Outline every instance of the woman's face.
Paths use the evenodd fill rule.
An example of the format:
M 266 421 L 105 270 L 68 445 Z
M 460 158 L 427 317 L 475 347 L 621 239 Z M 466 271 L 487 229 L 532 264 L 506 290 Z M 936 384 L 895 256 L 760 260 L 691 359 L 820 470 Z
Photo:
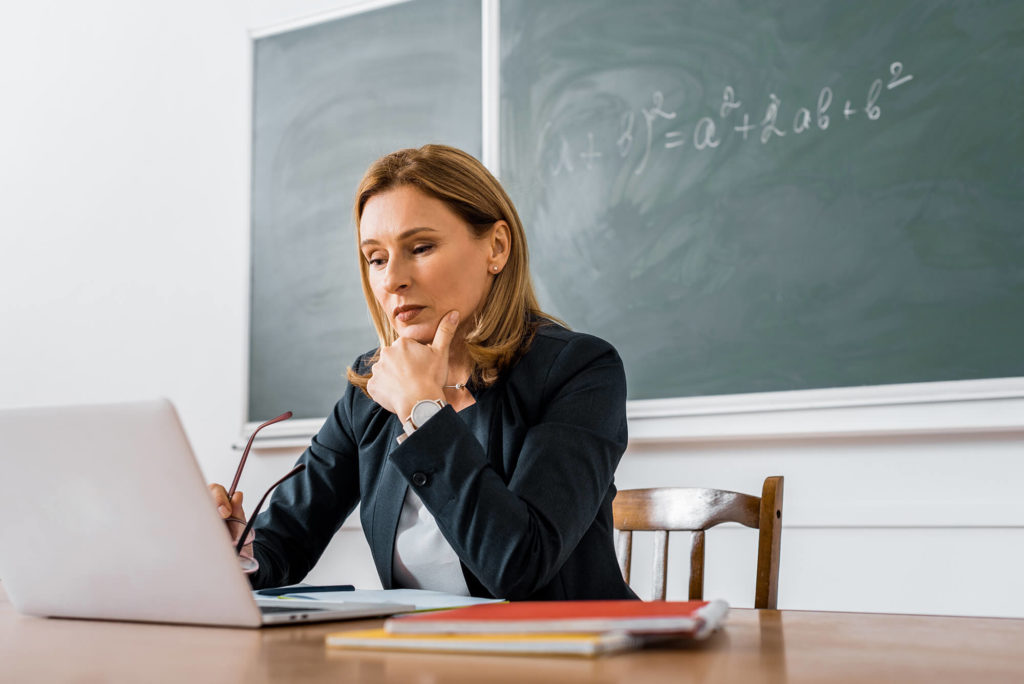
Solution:
M 494 275 L 504 267 L 507 257 L 508 229 L 502 220 L 483 238 L 475 238 L 470 227 L 441 201 L 423 193 L 415 187 L 405 185 L 371 197 L 365 204 L 360 222 L 360 250 L 368 265 L 368 276 L 371 290 L 399 336 L 412 338 L 422 343 L 431 343 L 441 317 L 452 310 L 459 310 L 461 327 L 472 325 L 473 316 L 484 302 Z

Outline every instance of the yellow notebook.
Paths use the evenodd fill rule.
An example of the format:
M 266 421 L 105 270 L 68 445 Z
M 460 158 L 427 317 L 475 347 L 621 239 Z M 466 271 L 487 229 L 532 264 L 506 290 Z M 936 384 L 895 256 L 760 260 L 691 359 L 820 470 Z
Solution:
M 381 629 L 331 633 L 326 638 L 327 645 L 333 647 L 362 649 L 504 654 L 541 654 L 591 656 L 637 648 L 646 642 L 644 638 L 621 632 L 590 634 L 565 633 L 556 634 L 393 634 Z

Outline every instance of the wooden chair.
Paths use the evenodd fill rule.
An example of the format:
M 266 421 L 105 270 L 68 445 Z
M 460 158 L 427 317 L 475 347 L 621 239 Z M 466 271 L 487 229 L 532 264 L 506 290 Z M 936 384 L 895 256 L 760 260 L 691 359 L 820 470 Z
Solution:
M 665 600 L 668 550 L 668 532 L 673 531 L 688 531 L 692 533 L 690 558 L 689 599 L 696 600 L 703 599 L 705 549 L 704 544 L 704 531 L 723 522 L 735 522 L 759 530 L 758 556 L 754 608 L 776 609 L 782 521 L 783 476 L 774 476 L 765 478 L 761 497 L 722 490 L 697 488 L 656 488 L 619 491 L 613 503 L 614 526 L 619 532 L 616 541 L 616 552 L 625 580 L 629 583 L 633 531 L 655 531 L 654 599 Z

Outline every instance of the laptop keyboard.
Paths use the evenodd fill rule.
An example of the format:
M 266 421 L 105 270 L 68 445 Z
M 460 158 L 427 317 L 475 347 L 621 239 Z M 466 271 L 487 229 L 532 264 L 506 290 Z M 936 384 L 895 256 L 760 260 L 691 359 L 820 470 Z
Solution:
M 260 606 L 260 609 L 263 614 L 298 613 L 309 613 L 320 612 L 326 610 L 325 608 L 303 608 L 279 606 Z

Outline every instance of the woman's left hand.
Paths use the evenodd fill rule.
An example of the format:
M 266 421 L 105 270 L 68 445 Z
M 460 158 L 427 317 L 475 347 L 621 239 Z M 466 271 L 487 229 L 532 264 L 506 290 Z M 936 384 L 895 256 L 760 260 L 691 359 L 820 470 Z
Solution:
M 451 311 L 441 318 L 431 344 L 427 345 L 410 338 L 399 338 L 390 346 L 381 349 L 379 359 L 372 367 L 372 375 L 367 385 L 367 392 L 374 401 L 403 420 L 409 415 L 414 404 L 419 400 L 443 398 L 447 378 L 450 346 L 458 325 L 459 311 Z

